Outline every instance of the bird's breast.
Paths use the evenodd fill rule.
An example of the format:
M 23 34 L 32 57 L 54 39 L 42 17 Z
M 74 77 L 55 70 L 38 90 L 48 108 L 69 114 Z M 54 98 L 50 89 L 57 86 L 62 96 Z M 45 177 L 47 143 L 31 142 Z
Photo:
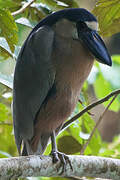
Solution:
M 64 89 L 64 86 L 68 86 L 76 97 L 80 91 L 84 82 L 88 76 L 90 72 L 93 65 L 94 59 L 93 55 L 89 52 L 89 51 L 80 41 L 69 38 L 61 37 L 57 35 L 56 35 L 54 43 L 54 45 L 52 57 L 53 64 L 55 65 L 56 73 L 56 80 L 58 87 L 58 89 Z

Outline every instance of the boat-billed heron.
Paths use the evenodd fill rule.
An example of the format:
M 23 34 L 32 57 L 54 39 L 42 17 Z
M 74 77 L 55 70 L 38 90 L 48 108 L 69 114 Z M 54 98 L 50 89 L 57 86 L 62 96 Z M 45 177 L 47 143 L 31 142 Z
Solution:
M 111 66 L 112 62 L 106 47 L 103 41 L 97 32 L 98 28 L 98 24 L 96 18 L 87 10 L 79 8 L 74 8 L 70 9 L 65 9 L 51 14 L 39 22 L 31 32 L 22 47 L 17 59 L 14 76 L 13 101 L 13 111 L 14 129 L 15 139 L 19 153 L 23 155 L 36 154 L 43 154 L 51 136 L 52 144 L 52 153 L 57 155 L 57 150 L 55 142 L 55 137 L 65 121 L 72 113 L 78 101 L 81 89 L 84 82 L 88 76 L 94 63 L 94 59 L 98 60 L 101 63 Z M 21 150 L 21 146 L 23 143 L 23 150 Z

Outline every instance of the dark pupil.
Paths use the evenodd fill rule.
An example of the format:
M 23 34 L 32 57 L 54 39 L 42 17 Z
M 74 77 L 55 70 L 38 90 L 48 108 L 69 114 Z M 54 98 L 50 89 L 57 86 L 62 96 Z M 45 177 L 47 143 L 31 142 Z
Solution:
M 77 23 L 77 29 L 80 31 L 88 31 L 89 29 L 87 25 L 83 22 L 81 22 L 81 21 Z

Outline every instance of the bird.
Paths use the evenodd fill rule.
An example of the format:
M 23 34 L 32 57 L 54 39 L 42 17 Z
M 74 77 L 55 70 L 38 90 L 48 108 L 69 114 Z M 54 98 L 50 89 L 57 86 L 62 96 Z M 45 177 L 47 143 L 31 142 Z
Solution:
M 65 122 L 74 110 L 79 98 L 80 93 L 84 82 L 87 78 L 93 66 L 95 59 L 99 62 L 112 67 L 112 61 L 108 51 L 104 42 L 98 33 L 98 22 L 95 16 L 87 10 L 83 8 L 67 8 L 62 10 L 54 12 L 43 19 L 35 26 L 28 36 L 23 45 L 18 56 L 15 67 L 13 87 L 13 119 L 15 139 L 19 155 L 25 155 L 25 156 L 34 154 L 37 155 L 43 154 L 50 139 L 51 140 L 52 146 L 52 153 L 55 160 L 57 162 L 59 151 L 58 153 L 56 142 L 56 137 Z

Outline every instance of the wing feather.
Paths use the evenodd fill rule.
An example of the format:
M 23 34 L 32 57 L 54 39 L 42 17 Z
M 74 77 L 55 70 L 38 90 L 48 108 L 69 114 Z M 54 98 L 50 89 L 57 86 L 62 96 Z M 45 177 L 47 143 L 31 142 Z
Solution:
M 37 112 L 39 111 L 41 106 L 44 101 L 54 82 L 55 74 L 55 70 L 52 63 L 51 58 L 51 56 L 53 48 L 54 32 L 51 28 L 47 26 L 43 26 L 31 34 L 24 44 L 18 57 L 15 69 L 14 77 L 13 98 L 13 116 L 14 128 L 15 138 L 18 150 L 20 152 L 21 143 L 23 139 L 27 140 L 31 139 L 33 135 L 34 123 Z

